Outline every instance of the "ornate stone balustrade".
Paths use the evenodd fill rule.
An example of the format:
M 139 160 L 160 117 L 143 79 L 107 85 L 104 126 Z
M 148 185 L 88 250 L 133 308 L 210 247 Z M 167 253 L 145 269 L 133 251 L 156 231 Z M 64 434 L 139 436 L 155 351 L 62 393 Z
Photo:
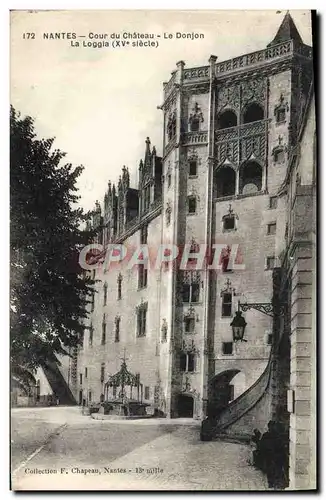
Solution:
M 182 144 L 185 145 L 192 145 L 207 144 L 208 140 L 208 134 L 207 130 L 202 132 L 192 132 L 184 133 L 182 136 Z
M 235 71 L 258 64 L 262 62 L 267 62 L 281 58 L 292 53 L 293 53 L 293 41 L 287 41 L 265 49 L 241 56 L 225 61 L 216 64 L 215 69 L 215 73 L 217 77 L 226 73 Z
M 209 79 L 209 66 L 203 66 L 205 67 L 192 68 L 184 70 L 184 82 L 186 83 L 191 80 L 191 81 L 196 80 L 200 80 L 200 81 Z

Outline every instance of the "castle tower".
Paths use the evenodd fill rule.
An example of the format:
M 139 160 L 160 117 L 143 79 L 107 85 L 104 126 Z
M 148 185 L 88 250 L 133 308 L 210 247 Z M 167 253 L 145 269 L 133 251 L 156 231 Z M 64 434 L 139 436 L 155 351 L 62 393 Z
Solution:
M 179 246 L 201 244 L 212 254 L 212 244 L 219 244 L 230 265 L 211 270 L 205 269 L 178 272 L 171 268 L 165 276 L 167 306 L 161 310 L 162 320 L 168 318 L 168 343 L 161 348 L 161 369 L 169 373 L 166 390 L 172 416 L 205 416 L 211 398 L 218 405 L 223 406 L 250 387 L 263 371 L 269 356 L 272 324 L 269 317 L 252 312 L 247 312 L 248 342 L 237 344 L 233 341 L 230 325 L 239 298 L 250 297 L 250 301 L 269 302 L 272 294 L 272 268 L 279 265 L 279 256 L 284 248 L 284 237 L 286 229 L 286 201 L 278 193 L 287 173 L 287 159 L 297 133 L 296 126 L 307 96 L 312 75 L 312 49 L 303 43 L 291 17 L 287 13 L 273 41 L 263 50 L 218 63 L 216 56 L 211 56 L 208 66 L 187 69 L 183 61 L 179 62 L 169 82 L 164 84 L 164 154 L 163 241 L 172 241 Z

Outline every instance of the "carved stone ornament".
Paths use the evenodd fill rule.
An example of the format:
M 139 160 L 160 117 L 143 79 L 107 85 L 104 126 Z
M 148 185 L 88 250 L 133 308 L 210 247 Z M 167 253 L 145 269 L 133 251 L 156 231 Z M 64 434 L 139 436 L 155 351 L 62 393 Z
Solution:
M 283 139 L 280 135 L 278 138 L 278 143 L 272 150 L 272 155 L 275 163 L 277 160 L 278 154 L 283 152 L 286 153 L 288 149 L 286 145 L 283 144 Z
M 200 271 L 184 271 L 182 274 L 182 279 L 184 284 L 190 284 L 188 285 L 195 284 L 200 284 L 201 280 L 201 278 Z
M 287 100 L 286 102 L 284 96 L 281 92 L 278 104 L 274 106 L 274 115 L 276 118 L 276 122 L 281 122 L 285 121 L 286 114 L 289 110 L 289 106 Z
M 228 86 L 226 87 L 222 87 L 218 89 L 218 95 L 217 102 L 218 100 L 217 110 L 217 114 L 221 113 L 225 109 L 223 108 L 229 107 L 234 110 L 238 109 L 240 105 L 240 84 Z
M 229 204 L 229 208 L 227 213 L 224 216 L 223 214 L 222 221 L 225 221 L 223 220 L 231 218 L 233 217 L 238 220 L 239 220 L 239 218 L 237 214 L 233 211 L 232 206 L 233 205 Z
M 203 114 L 200 107 L 196 101 L 188 120 L 191 127 L 197 124 L 199 129 L 199 124 L 204 122 L 204 119 Z
M 225 283 L 224 287 L 221 291 L 220 295 L 221 297 L 225 294 L 228 293 L 234 295 L 232 296 L 236 296 L 236 291 L 234 287 L 232 287 L 232 284 L 229 278 L 228 277 Z
M 266 97 L 267 85 L 265 79 L 254 79 L 256 80 L 246 81 L 241 84 L 241 105 L 242 109 L 247 106 L 250 102 L 255 102 L 263 106 L 265 102 Z
M 183 340 L 182 342 L 181 351 L 185 353 L 198 354 L 199 354 L 199 350 L 197 348 L 193 339 L 189 340 Z

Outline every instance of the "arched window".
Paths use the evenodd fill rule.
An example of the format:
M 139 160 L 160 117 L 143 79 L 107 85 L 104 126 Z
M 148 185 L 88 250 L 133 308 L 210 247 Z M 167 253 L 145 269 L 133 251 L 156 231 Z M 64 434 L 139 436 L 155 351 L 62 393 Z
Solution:
M 264 119 L 264 110 L 259 104 L 253 103 L 249 105 L 248 105 L 243 115 L 243 122 L 244 124 L 253 122 Z
M 240 194 L 251 194 L 260 191 L 262 188 L 262 167 L 258 163 L 254 161 L 250 161 L 241 166 L 240 173 Z
M 235 194 L 236 184 L 236 174 L 234 170 L 230 167 L 222 167 L 216 172 L 215 177 L 215 194 L 217 198 L 228 196 L 232 196 Z
M 237 117 L 234 111 L 230 110 L 226 110 L 218 116 L 217 123 L 217 128 L 220 129 L 224 129 L 232 127 L 237 126 Z

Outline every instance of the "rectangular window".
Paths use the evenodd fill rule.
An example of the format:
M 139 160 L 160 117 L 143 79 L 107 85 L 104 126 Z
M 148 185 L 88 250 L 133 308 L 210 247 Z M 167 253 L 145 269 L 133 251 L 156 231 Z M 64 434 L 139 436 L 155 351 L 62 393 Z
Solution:
M 145 336 L 146 334 L 146 322 L 147 308 L 142 308 L 138 310 L 137 315 L 137 335 L 138 337 Z
M 122 277 L 118 277 L 118 300 L 121 300 L 122 296 Z
M 267 225 L 267 234 L 270 235 L 275 235 L 276 233 L 276 223 L 271 223 Z
M 145 400 L 149 400 L 150 398 L 150 388 L 147 386 L 145 386 L 144 397 Z
M 195 197 L 194 196 L 190 196 L 189 198 L 188 196 L 188 212 L 189 214 L 193 214 L 196 213 L 196 201 L 197 201 Z
M 191 160 L 189 163 L 189 176 L 196 176 L 197 174 L 197 161 L 195 160 Z
M 147 287 L 147 269 L 146 269 L 144 264 L 139 264 L 138 267 L 138 288 L 143 288 Z
M 275 265 L 275 258 L 274 256 L 270 256 L 266 258 L 266 268 L 267 270 L 271 270 L 274 269 Z
M 90 403 L 92 400 L 92 394 L 90 390 L 89 392 L 88 399 Z
M 117 390 L 116 386 L 113 386 L 112 391 L 113 396 L 115 399 L 117 391 Z
M 277 123 L 284 122 L 285 120 L 286 115 L 285 114 L 285 109 L 281 108 L 283 109 L 279 109 L 276 113 L 276 119 Z
M 272 332 L 271 334 L 268 334 L 267 339 L 267 344 L 270 345 L 272 344 L 273 336 Z
M 101 364 L 100 380 L 103 384 L 104 381 L 105 375 L 105 364 Z
M 105 318 L 103 318 L 102 327 L 102 332 L 101 343 L 103 346 L 106 342 L 106 325 Z
M 140 234 L 140 243 L 143 244 L 147 244 L 148 230 L 148 226 L 146 225 L 144 226 L 142 226 Z
M 183 302 L 188 303 L 190 302 L 190 285 L 188 284 L 183 284 L 182 293 L 182 298 Z
M 232 313 L 232 294 L 230 293 L 224 293 L 222 297 L 222 317 L 231 317 Z
M 184 303 L 188 303 L 190 302 L 195 303 L 199 302 L 200 293 L 200 289 L 199 284 L 195 283 L 190 284 L 192 285 L 187 284 L 183 284 L 182 291 L 182 298 Z
M 224 217 L 223 222 L 223 230 L 228 231 L 235 229 L 235 217 L 231 216 L 233 217 Z
M 79 377 L 80 379 L 80 385 L 82 385 L 83 381 L 83 375 L 81 372 Z
M 195 329 L 195 319 L 191 317 L 186 317 L 184 323 L 185 321 L 185 333 L 194 333 Z
M 269 198 L 269 208 L 272 209 L 276 209 L 277 207 L 278 198 L 275 196 Z
M 117 317 L 115 321 L 115 342 L 119 342 L 120 340 L 120 317 Z
M 107 304 L 107 289 L 108 287 L 106 283 L 105 283 L 103 287 L 103 306 L 106 306 Z
M 92 323 L 89 328 L 89 346 L 92 346 L 93 344 L 93 328 Z
M 85 368 L 85 378 L 89 377 L 88 376 L 88 370 L 86 366 Z
M 225 355 L 232 355 L 233 353 L 233 342 L 223 342 L 222 345 L 222 353 Z
M 181 353 L 180 356 L 180 371 L 185 372 L 187 368 L 187 354 L 185 353 Z
M 195 355 L 192 353 L 188 353 L 188 367 L 187 371 L 190 372 L 194 372 L 195 370 Z
M 198 302 L 199 302 L 199 284 L 195 283 L 192 283 L 191 288 L 191 302 L 195 303 Z

